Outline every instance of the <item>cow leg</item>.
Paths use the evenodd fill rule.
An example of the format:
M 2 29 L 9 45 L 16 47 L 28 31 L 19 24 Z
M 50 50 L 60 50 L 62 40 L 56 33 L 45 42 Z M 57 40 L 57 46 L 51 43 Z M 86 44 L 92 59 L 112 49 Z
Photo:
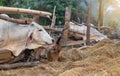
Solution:
M 5 63 L 7 63 L 12 60 L 13 56 L 10 50 L 3 49 L 5 50 L 0 50 L 0 64 Z
M 21 54 L 13 59 L 14 60 L 12 60 L 8 63 L 14 63 L 19 61 L 23 59 L 24 58 L 24 54 L 23 53 Z

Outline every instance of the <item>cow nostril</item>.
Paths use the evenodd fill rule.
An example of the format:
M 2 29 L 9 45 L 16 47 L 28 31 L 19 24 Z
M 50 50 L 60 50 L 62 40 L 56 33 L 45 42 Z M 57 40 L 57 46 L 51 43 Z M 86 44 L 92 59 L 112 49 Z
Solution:
M 52 39 L 52 43 L 54 43 L 54 39 Z

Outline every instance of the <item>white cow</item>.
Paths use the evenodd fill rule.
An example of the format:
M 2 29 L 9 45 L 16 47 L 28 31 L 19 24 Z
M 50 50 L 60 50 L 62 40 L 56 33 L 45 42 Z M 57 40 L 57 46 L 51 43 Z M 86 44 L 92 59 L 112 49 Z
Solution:
M 42 47 L 47 44 L 52 44 L 53 40 L 50 36 L 45 30 L 42 26 L 34 22 L 29 23 L 31 24 L 26 25 L 14 23 L 3 20 L 0 19 L 0 50 L 4 50 L 5 49 L 10 50 L 13 54 L 14 56 L 18 56 L 21 52 L 27 48 L 28 49 L 34 49 L 40 47 Z
M 84 41 L 85 39 L 86 41 L 86 34 L 87 26 L 83 25 L 84 24 L 78 25 L 74 24 L 76 23 L 70 22 L 70 26 L 69 30 L 73 32 L 70 32 L 69 35 L 73 37 L 78 38 L 78 39 L 82 37 Z M 90 32 L 90 38 L 91 40 L 100 41 L 100 40 L 105 39 L 108 37 L 104 35 L 95 29 L 96 28 L 91 27 Z M 91 26 L 93 26 L 92 24 Z M 74 33 L 75 32 L 77 33 Z

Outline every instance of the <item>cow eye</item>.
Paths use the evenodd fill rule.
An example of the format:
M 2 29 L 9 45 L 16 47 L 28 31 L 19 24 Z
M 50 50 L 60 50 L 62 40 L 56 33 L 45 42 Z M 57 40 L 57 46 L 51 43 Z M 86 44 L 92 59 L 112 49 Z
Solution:
M 34 24 L 31 24 L 31 26 L 34 26 Z
M 39 31 L 42 31 L 42 29 L 39 29 Z

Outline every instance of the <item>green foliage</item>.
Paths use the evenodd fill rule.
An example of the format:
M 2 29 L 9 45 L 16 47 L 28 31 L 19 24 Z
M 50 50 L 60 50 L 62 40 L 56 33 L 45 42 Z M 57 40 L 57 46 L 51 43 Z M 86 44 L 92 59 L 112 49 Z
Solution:
M 77 13 L 81 13 L 81 16 L 85 16 L 85 12 L 84 11 L 80 6 L 80 4 L 81 0 L 0 0 L 0 6 L 3 6 L 16 7 L 30 9 L 34 9 L 43 11 L 47 11 L 52 13 L 55 5 L 56 7 L 56 17 L 57 15 L 56 24 L 58 25 L 60 23 L 64 24 L 65 14 L 65 8 L 67 7 L 71 8 L 72 14 L 71 18 L 72 20 L 76 20 L 78 15 L 75 14 Z M 44 25 L 50 24 L 51 21 L 48 19 L 44 18 L 40 18 L 40 23 Z M 33 17 L 29 15 L 19 15 L 15 14 L 17 15 L 9 15 L 16 18 L 29 17 Z
M 0 6 L 3 6 L 3 1 L 5 0 L 1 0 L 0 2 Z
M 56 21 L 58 25 L 61 21 L 63 25 L 65 17 L 65 8 L 67 7 L 71 8 L 72 14 L 71 19 L 75 19 L 75 16 L 73 16 L 73 13 L 76 12 L 80 13 L 81 12 L 84 10 L 80 9 L 79 4 L 80 4 L 80 0 L 47 0 L 43 3 L 43 7 L 46 8 L 47 11 L 52 12 L 53 12 L 54 6 L 56 6 L 56 12 L 57 20 Z M 79 7 L 79 8 L 78 9 L 78 7 Z M 79 10 L 80 11 L 78 11 L 78 10 Z

